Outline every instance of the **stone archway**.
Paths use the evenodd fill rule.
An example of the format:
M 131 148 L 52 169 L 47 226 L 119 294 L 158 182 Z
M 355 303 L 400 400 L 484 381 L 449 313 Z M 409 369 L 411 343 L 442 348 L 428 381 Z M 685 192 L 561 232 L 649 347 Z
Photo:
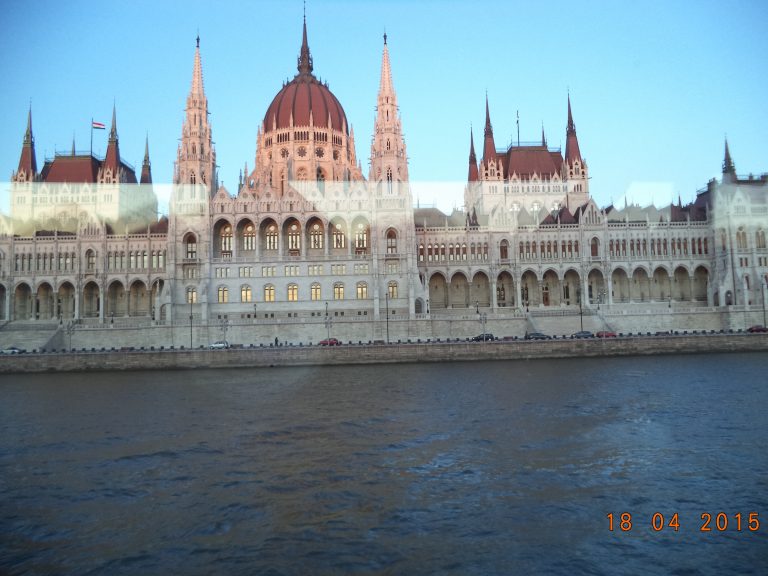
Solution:
M 503 271 L 497 278 L 496 292 L 497 300 L 497 306 L 502 307 L 513 307 L 515 304 L 515 295 L 513 278 L 509 272 Z
M 607 304 L 607 295 L 604 277 L 602 271 L 596 268 L 590 271 L 587 278 L 588 300 L 591 304 Z
M 630 286 L 627 272 L 621 268 L 617 268 L 613 270 L 611 277 L 612 291 L 611 299 L 615 303 L 625 303 L 630 301 Z
M 649 285 L 650 291 L 650 299 L 656 301 L 667 301 L 670 297 L 672 293 L 670 277 L 667 271 L 664 267 L 657 267 L 653 273 L 653 282 Z
M 469 306 L 477 305 L 481 307 L 489 307 L 491 303 L 491 290 L 488 276 L 483 272 L 477 272 L 473 277 L 469 302 Z
M 561 283 L 557 274 L 554 270 L 550 269 L 544 273 L 542 280 L 542 304 L 545 306 L 558 306 L 562 303 L 561 294 Z
M 580 298 L 583 305 L 586 301 L 586 295 L 581 294 L 581 282 L 580 275 L 573 269 L 569 269 L 564 275 L 562 287 L 563 301 L 566 305 L 575 306 L 579 306 Z
M 520 283 L 520 298 L 521 306 L 525 306 L 527 308 L 540 305 L 540 295 L 538 279 L 535 273 L 531 270 L 527 270 L 522 275 Z
M 48 282 L 43 282 L 38 287 L 35 299 L 35 308 L 34 315 L 36 319 L 43 320 L 49 320 L 54 319 L 54 308 L 55 310 L 54 294 L 52 286 Z
M 83 287 L 82 300 L 82 305 L 80 315 L 84 318 L 95 318 L 99 317 L 101 304 L 100 297 L 100 291 L 98 285 L 94 282 L 89 282 Z M 120 286 L 122 289 L 122 284 L 117 282 Z
M 449 295 L 448 286 L 445 277 L 439 273 L 434 273 L 429 280 L 429 306 L 433 309 L 447 308 L 449 305 Z
M 22 282 L 16 286 L 14 291 L 13 310 L 13 318 L 16 320 L 31 320 L 33 312 L 32 301 L 32 291 L 28 284 Z
M 694 301 L 705 302 L 709 301 L 708 295 L 709 279 L 709 274 L 707 268 L 700 266 L 695 269 L 694 274 L 692 290 L 692 298 Z
M 682 301 L 692 301 L 692 291 L 690 275 L 684 267 L 680 266 L 674 270 L 674 289 L 673 298 Z
M 644 302 L 650 300 L 650 281 L 648 274 L 644 268 L 636 268 L 633 273 L 632 278 L 632 301 L 637 302 Z
M 461 272 L 457 272 L 451 277 L 450 288 L 450 308 L 468 308 L 470 304 L 470 287 L 466 276 Z

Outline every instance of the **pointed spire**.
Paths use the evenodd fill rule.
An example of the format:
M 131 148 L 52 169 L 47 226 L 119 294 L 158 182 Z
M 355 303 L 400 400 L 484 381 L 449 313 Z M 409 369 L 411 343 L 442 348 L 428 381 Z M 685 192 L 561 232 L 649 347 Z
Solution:
M 28 112 L 28 117 L 27 126 L 24 139 L 24 145 L 31 145 L 34 143 L 34 139 L 32 129 L 31 106 L 31 101 Z
M 75 136 L 73 131 L 72 147 L 71 150 L 71 155 L 72 157 L 76 156 L 75 140 Z
M 575 125 L 573 121 L 571 106 L 570 96 L 568 92 L 568 117 L 567 130 L 567 134 L 576 133 Z
M 145 139 L 145 151 L 140 179 L 140 184 L 152 184 L 151 168 L 151 164 L 149 156 L 148 143 L 148 133 Z
M 542 123 L 542 135 L 541 133 L 542 139 L 542 145 L 545 149 L 547 147 L 547 143 L 545 133 L 543 122 Z
M 478 169 L 474 145 L 474 140 L 472 127 L 471 126 L 470 135 L 470 147 L 469 162 L 468 181 L 473 182 L 479 179 Z
M 204 87 L 202 70 L 199 45 L 200 43 L 199 33 L 196 39 L 196 47 L 194 59 L 193 72 L 191 91 L 191 95 L 204 95 Z
M 381 73 L 379 93 L 379 96 L 387 95 L 394 96 L 394 91 L 391 74 L 391 68 L 387 42 L 387 36 L 385 32 L 384 37 L 384 44 L 382 58 Z
M 577 160 L 583 164 L 583 162 L 580 151 L 571 109 L 570 95 L 568 93 L 568 118 L 566 142 L 565 160 L 567 164 L 571 165 Z
M 735 175 L 735 165 L 730 154 L 728 142 L 726 136 L 725 143 L 725 150 L 723 166 L 723 174 Z
M 496 151 L 492 126 L 490 118 L 488 96 L 486 92 L 486 104 L 485 108 L 486 114 L 485 120 L 484 137 L 483 161 L 495 160 L 495 155 Z
M 103 164 L 103 168 L 110 168 L 112 171 L 113 178 L 117 178 L 118 171 L 121 163 L 119 151 L 119 146 L 116 125 L 116 108 L 113 102 L 113 110 L 111 128 L 105 158 Z
M 307 36 L 306 17 L 304 13 L 303 26 L 302 42 L 297 68 L 300 74 L 311 74 L 313 70 L 313 63 L 308 44 Z
M 113 101 L 113 109 L 111 125 L 109 140 L 111 142 L 117 140 L 116 119 L 116 107 Z

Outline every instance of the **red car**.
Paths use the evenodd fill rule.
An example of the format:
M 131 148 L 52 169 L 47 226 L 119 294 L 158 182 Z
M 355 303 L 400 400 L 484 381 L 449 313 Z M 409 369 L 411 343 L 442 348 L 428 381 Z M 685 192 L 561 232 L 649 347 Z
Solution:
M 764 326 L 760 325 L 753 325 L 746 330 L 750 333 L 764 333 L 768 332 L 768 328 Z
M 337 346 L 341 345 L 341 343 L 338 339 L 334 338 L 329 338 L 327 339 L 321 340 L 319 343 L 320 346 Z
M 610 331 L 600 331 L 596 333 L 596 337 L 601 338 L 613 338 L 617 337 L 617 333 Z

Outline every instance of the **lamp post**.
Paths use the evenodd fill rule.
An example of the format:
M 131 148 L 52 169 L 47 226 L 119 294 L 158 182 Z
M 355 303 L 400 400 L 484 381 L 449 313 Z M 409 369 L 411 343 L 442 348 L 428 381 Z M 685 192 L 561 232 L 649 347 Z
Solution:
M 581 297 L 581 292 L 580 288 L 577 288 L 577 297 L 579 306 L 580 320 L 580 331 L 583 331 L 583 311 Z
M 192 326 L 193 318 L 192 307 L 193 303 L 191 297 L 189 302 L 190 308 L 189 314 L 190 328 L 190 349 L 192 349 L 193 343 L 193 324 Z
M 482 327 L 482 340 L 485 341 L 486 339 L 486 329 L 487 313 L 480 313 L 479 308 L 479 301 L 476 301 L 476 312 L 478 315 L 478 319 L 481 323 Z
M 71 352 L 72 348 L 72 333 L 74 332 L 75 328 L 74 324 L 72 321 L 68 321 L 66 328 L 66 332 L 69 338 L 69 349 Z
M 763 326 L 766 326 L 766 291 L 768 288 L 768 275 L 765 279 L 765 285 L 763 291 L 763 296 L 762 300 L 763 308 Z
M 389 292 L 387 291 L 385 295 L 386 313 L 386 332 L 387 344 L 391 343 L 390 342 L 389 337 L 389 313 L 388 304 L 389 296 Z
M 426 312 L 428 316 L 430 315 L 429 298 L 427 298 L 426 301 Z
M 325 305 L 325 324 L 327 331 L 327 339 L 330 340 L 330 336 L 331 318 L 329 317 L 328 308 L 328 302 L 326 302 Z

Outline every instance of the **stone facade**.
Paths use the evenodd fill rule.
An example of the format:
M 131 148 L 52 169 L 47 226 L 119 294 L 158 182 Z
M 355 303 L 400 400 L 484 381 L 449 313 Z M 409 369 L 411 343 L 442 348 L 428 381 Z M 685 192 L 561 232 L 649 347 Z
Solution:
M 588 165 L 580 150 L 571 103 L 568 97 L 565 153 L 548 146 L 543 130 L 540 141 L 496 149 L 487 98 L 482 157 L 478 163 L 472 134 L 464 212 L 448 213 L 413 207 L 407 154 L 385 35 L 367 180 L 356 154 L 354 133 L 336 96 L 314 76 L 305 21 L 296 76 L 276 94 L 259 129 L 253 169 L 246 163 L 233 193 L 220 185 L 198 39 L 176 161 L 169 215 L 157 220 L 147 143 L 140 178 L 120 157 L 114 113 L 105 158 L 76 152 L 57 156 L 37 170 L 30 110 L 18 169 L 12 176 L 12 214 L 0 217 L 0 320 L 77 327 L 82 333 L 123 334 L 135 330 L 157 345 L 180 339 L 189 324 L 198 344 L 225 337 L 246 342 L 272 338 L 305 343 L 332 335 L 355 341 L 466 336 L 490 327 L 500 335 L 517 335 L 539 328 L 556 333 L 586 324 L 591 329 L 668 324 L 676 329 L 733 328 L 736 318 L 759 320 L 768 284 L 768 250 L 764 239 L 768 212 L 768 176 L 738 178 L 727 145 L 721 182 L 712 180 L 692 204 L 662 208 L 598 207 L 590 197 Z M 648 322 L 648 310 L 653 317 L 670 316 L 676 320 Z

